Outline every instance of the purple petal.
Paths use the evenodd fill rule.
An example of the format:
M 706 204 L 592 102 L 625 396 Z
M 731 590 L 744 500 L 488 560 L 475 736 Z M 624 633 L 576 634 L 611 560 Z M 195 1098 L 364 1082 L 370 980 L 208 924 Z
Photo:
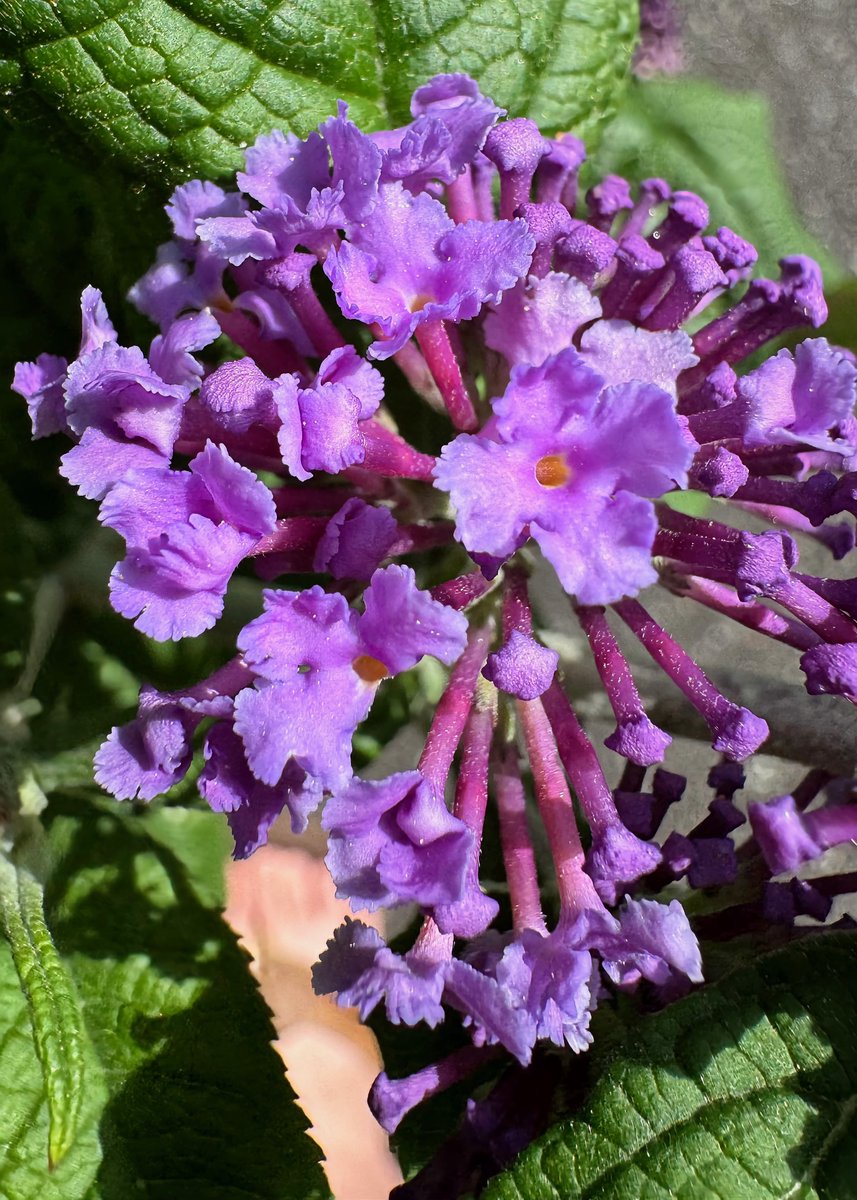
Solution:
M 171 698 L 147 686 L 141 690 L 138 716 L 128 724 L 114 728 L 95 756 L 94 764 L 96 781 L 118 799 L 151 799 L 167 791 L 185 775 L 192 759 L 191 737 L 200 719 L 189 713 Z
M 568 347 L 536 367 L 518 366 L 513 368 L 510 382 L 503 396 L 493 402 L 496 431 L 502 441 L 509 443 L 527 443 L 532 449 L 533 459 L 563 448 L 555 439 L 568 440 L 573 428 L 579 437 L 585 437 L 585 423 L 595 414 L 604 381 L 583 359 L 574 347 Z
M 108 343 L 114 343 L 117 339 L 116 331 L 110 319 L 100 290 L 91 286 L 84 288 L 81 298 L 81 341 L 79 355 L 82 356 Z
M 398 184 L 383 185 L 379 200 L 368 222 L 352 231 L 352 239 L 330 253 L 324 265 L 345 316 L 379 326 L 383 336 L 369 348 L 373 357 L 388 357 L 403 346 L 419 323 L 433 319 L 463 320 L 475 316 L 485 301 L 499 298 L 500 293 L 515 284 L 530 263 L 534 242 L 523 221 L 485 223 L 474 221 L 455 227 L 440 203 L 424 193 L 413 197 Z
M 185 387 L 167 383 L 160 378 L 137 347 L 123 348 L 109 342 L 71 364 L 65 386 L 68 420 L 72 430 L 81 435 L 91 426 L 109 433 L 117 429 L 129 439 L 141 439 L 166 456 L 170 455 L 179 430 L 182 406 L 187 394 Z
M 338 115 L 327 119 L 318 129 L 329 147 L 333 168 L 331 181 L 334 187 L 341 188 L 341 208 L 347 222 L 361 223 L 366 220 L 376 204 L 382 159 L 381 152 L 370 137 L 362 132 L 347 116 L 347 106 L 340 100 Z
M 378 370 L 365 360 L 359 357 L 353 346 L 347 345 L 334 349 L 320 364 L 316 379 L 316 386 L 320 387 L 329 384 L 341 384 L 348 388 L 359 404 L 359 420 L 367 419 L 375 413 L 384 396 L 384 379 Z
M 304 787 L 305 774 L 293 764 L 289 765 L 276 785 L 271 787 L 259 782 L 252 774 L 247 763 L 243 745 L 228 722 L 217 722 L 208 733 L 204 748 L 205 764 L 197 783 L 199 792 L 213 810 L 228 813 L 235 842 L 235 858 L 246 858 L 267 841 L 268 830 L 285 806 L 290 810 L 292 833 L 302 833 L 306 828 L 309 815 L 321 802 L 321 790 Z
M 304 142 L 294 135 L 275 130 L 268 134 L 262 135 L 245 152 L 246 171 L 237 173 L 237 181 L 241 190 L 267 207 L 279 208 L 288 198 L 304 209 L 309 201 L 312 189 L 325 186 L 329 181 L 329 163 L 327 147 L 319 133 L 312 132 Z
M 657 847 L 638 838 L 622 825 L 614 823 L 595 835 L 586 857 L 586 869 L 593 881 L 599 896 L 607 905 L 614 905 L 627 890 L 629 886 L 645 875 L 650 874 L 660 864 L 661 854 Z
M 800 664 L 806 676 L 806 690 L 813 695 L 824 694 L 857 695 L 857 644 L 853 643 L 828 645 L 822 643 L 805 652 L 801 657 Z
M 251 771 L 262 782 L 274 787 L 281 777 L 291 759 L 321 788 L 335 790 L 344 787 L 351 775 L 351 741 L 356 728 L 366 715 L 374 697 L 374 689 L 367 688 L 349 667 L 298 674 L 285 682 L 267 684 L 261 681 L 256 688 L 245 689 L 237 696 L 235 704 L 235 729 L 243 741 Z
M 237 217 L 217 217 L 200 221 L 197 227 L 197 235 L 209 252 L 217 259 L 238 266 L 250 259 L 261 261 L 276 257 L 281 253 L 276 238 L 268 229 L 261 227 L 255 213 Z
M 437 601 L 417 587 L 414 571 L 409 567 L 392 565 L 375 572 L 364 594 L 364 612 L 358 623 L 359 636 L 368 653 L 385 664 L 391 673 L 396 674 L 413 666 L 427 653 L 448 665 L 455 661 L 464 649 L 468 625 L 464 615 Z
M 190 463 L 190 472 L 205 485 L 212 508 L 206 509 L 212 518 L 227 522 L 238 530 L 258 538 L 272 530 L 276 520 L 276 510 L 270 490 L 253 472 L 233 460 L 222 445 L 218 447 L 209 441 L 204 449 Z
M 180 239 L 191 242 L 195 240 L 197 223 L 201 219 L 220 216 L 238 216 L 247 208 L 246 201 L 236 193 L 228 193 L 213 183 L 206 181 L 194 180 L 175 188 L 166 207 L 166 212 L 172 224 L 175 236 Z
M 597 322 L 584 332 L 580 344 L 581 354 L 588 363 L 603 376 L 608 384 L 620 384 L 635 381 L 653 384 L 675 398 L 677 377 L 682 371 L 698 363 L 689 335 L 682 331 L 650 332 L 636 327 L 629 322 L 618 320 L 605 320 Z
M 36 439 L 60 432 L 70 432 L 66 417 L 63 387 L 66 378 L 68 363 L 66 359 L 48 354 L 42 354 L 33 362 L 18 362 L 15 367 L 12 389 L 26 399 L 33 435 Z
M 255 673 L 270 681 L 285 682 L 292 679 L 300 670 L 319 671 L 349 667 L 360 652 L 360 643 L 356 630 L 357 615 L 350 609 L 344 597 L 339 593 L 326 594 L 319 585 L 300 592 L 267 590 L 263 593 L 265 612 L 245 627 L 238 636 L 238 648 Z
M 532 536 L 553 566 L 564 589 L 584 605 L 602 605 L 611 603 L 627 595 L 634 595 L 658 579 L 650 556 L 657 525 L 653 504 L 646 500 L 621 491 L 612 500 L 596 502 L 584 509 L 582 504 L 577 511 L 571 503 L 553 522 L 554 528 L 547 529 L 536 523 L 531 525 Z
M 274 402 L 279 420 L 279 428 L 277 436 L 279 450 L 283 461 L 292 476 L 302 481 L 311 479 L 311 472 L 305 468 L 302 462 L 303 438 L 303 428 L 300 401 L 301 390 L 297 378 L 291 375 L 283 375 L 277 380 L 273 395 Z
M 601 395 L 586 447 L 587 458 L 591 461 L 591 470 L 601 472 L 613 481 L 613 486 L 647 497 L 656 498 L 676 486 L 684 488 L 695 447 L 688 439 L 675 413 L 674 401 L 665 391 L 654 385 L 631 382 L 607 387 Z
M 463 434 L 444 446 L 434 472 L 437 488 L 449 493 L 456 517 L 456 537 L 472 552 L 483 553 L 503 559 L 514 553 L 523 539 L 522 534 L 532 506 L 528 503 L 533 467 L 532 455 L 524 448 L 508 447 L 482 437 Z
M 621 987 L 633 986 L 642 976 L 657 984 L 665 984 L 673 972 L 678 972 L 696 984 L 703 981 L 700 949 L 681 905 L 676 899 L 665 905 L 653 900 L 627 900 L 624 911 L 620 915 L 621 931 L 612 947 L 605 945 L 601 950 L 605 972 Z
M 150 348 L 149 360 L 153 369 L 165 382 L 181 386 L 191 390 L 198 386 L 203 374 L 203 366 L 193 356 L 193 352 L 204 349 L 220 336 L 220 326 L 212 313 L 202 312 L 188 315 L 173 322 L 165 334 L 156 336 Z
M 311 471 L 320 470 L 335 474 L 363 461 L 365 450 L 363 439 L 358 427 L 360 416 L 359 402 L 346 385 L 332 383 L 316 388 L 298 390 L 298 405 L 300 413 L 302 433 L 301 448 L 301 463 L 304 469 Z
M 509 993 L 499 982 L 464 962 L 454 958 L 448 966 L 446 981 L 446 998 L 466 1016 L 468 1024 L 473 1027 L 477 1044 L 500 1043 L 524 1065 L 529 1063 L 537 1034 L 535 1022 L 526 1008 L 512 1006 Z
M 543 278 L 530 278 L 505 293 L 499 305 L 487 314 L 484 325 L 486 344 L 503 355 L 509 363 L 539 366 L 550 356 L 570 346 L 574 335 L 580 327 L 601 315 L 601 304 L 583 283 L 564 274 L 550 273 Z
M 318 995 L 327 995 L 346 991 L 357 983 L 364 972 L 373 966 L 378 951 L 386 946 L 378 931 L 361 921 L 346 916 L 343 924 L 336 929 L 312 970 L 312 983 L 314 992 Z
M 772 874 L 776 875 L 787 870 L 794 870 L 803 863 L 819 857 L 825 849 L 812 835 L 792 795 L 785 795 L 763 803 L 752 802 L 748 806 L 748 815 L 755 839 Z
M 336 579 L 369 579 L 396 540 L 398 526 L 391 513 L 386 509 L 367 504 L 356 496 L 347 501 L 329 521 L 315 551 L 313 569 L 320 572 L 328 572 Z
M 373 908 L 411 902 L 426 906 L 455 902 L 461 893 L 472 842 L 472 832 L 446 809 L 445 804 L 419 772 L 411 771 L 376 781 L 355 780 L 329 800 L 323 815 L 323 827 L 330 832 L 327 865 L 337 886 L 337 895 L 350 898 L 353 906 Z
M 254 425 L 274 429 L 278 421 L 277 410 L 274 400 L 274 383 L 262 372 L 251 358 L 246 357 L 224 363 L 205 378 L 199 391 L 199 402 L 218 425 L 226 431 L 244 433 Z
M 134 472 L 166 468 L 169 460 L 156 449 L 136 442 L 129 442 L 91 427 L 86 430 L 78 444 L 61 457 L 60 474 L 79 490 L 80 494 L 89 499 L 102 500 L 113 486 Z

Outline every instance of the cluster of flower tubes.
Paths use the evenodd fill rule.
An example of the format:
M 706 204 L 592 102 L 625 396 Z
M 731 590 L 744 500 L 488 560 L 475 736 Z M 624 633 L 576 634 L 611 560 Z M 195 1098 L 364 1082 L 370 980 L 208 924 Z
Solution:
M 680 902 L 655 899 L 662 886 L 683 879 L 692 889 L 729 885 L 747 854 L 763 864 L 756 893 L 706 931 L 826 919 L 835 895 L 855 888 L 852 876 L 798 879 L 800 865 L 857 834 L 857 806 L 815 770 L 792 795 L 749 806 L 752 839 L 738 856 L 731 835 L 746 819 L 734 802 L 744 760 L 766 741 L 766 721 L 726 697 L 638 599 L 654 583 L 798 651 L 808 691 L 857 697 L 857 582 L 801 573 L 794 533 L 820 541 L 836 560 L 852 550 L 857 500 L 856 371 L 851 356 L 816 336 L 739 374 L 742 363 L 784 332 L 826 320 L 819 267 L 802 256 L 783 258 L 779 280 L 751 278 L 756 250 L 728 227 L 708 233 L 709 209 L 700 197 L 648 178 L 636 191 L 615 175 L 578 194 L 583 145 L 571 134 L 546 139 L 530 119 L 508 119 L 465 75 L 440 75 L 416 90 L 408 126 L 365 135 L 343 106 L 304 140 L 274 131 L 250 146 L 235 191 L 197 180 L 177 188 L 166 209 L 174 232 L 130 297 L 161 328 L 148 350 L 120 345 L 98 290 L 83 292 L 81 349 L 73 362 L 48 354 L 18 366 L 13 387 L 27 399 L 35 437 L 61 432 L 72 442 L 60 470 L 127 545 L 109 580 L 112 607 L 158 641 L 200 636 L 218 621 L 231 575 L 246 561 L 268 582 L 260 614 L 238 634 L 236 655 L 207 679 L 169 695 L 144 686 L 136 719 L 112 732 L 96 757 L 96 779 L 117 798 L 153 799 L 184 778 L 201 734 L 200 794 L 229 820 L 239 858 L 254 852 L 285 808 L 297 832 L 320 805 L 331 878 L 355 911 L 416 905 L 424 920 L 411 950 L 395 954 L 371 925 L 347 919 L 315 967 L 315 988 L 367 1014 L 382 1005 L 391 1022 L 436 1024 L 456 1009 L 469 1039 L 447 1058 L 405 1079 L 378 1078 L 370 1102 L 384 1128 L 503 1048 L 525 1065 L 539 1040 L 581 1051 L 591 1042 L 590 1014 L 607 996 L 641 987 L 662 1003 L 703 981 L 699 943 Z M 685 781 L 659 767 L 671 738 L 650 720 L 614 627 L 619 620 L 706 720 L 717 756 L 708 816 L 686 834 L 657 834 Z M 532 616 L 529 567 L 538 553 L 556 571 L 617 721 L 605 744 L 626 762 L 620 787 L 612 791 Z M 379 780 L 352 772 L 352 738 L 384 683 L 428 654 L 451 669 L 415 767 Z M 508 905 L 480 886 L 480 849 L 489 801 L 499 830 Z M 687 515 L 669 500 L 689 488 L 709 497 L 706 516 Z M 413 445 L 399 430 L 411 428 L 446 431 L 443 445 Z M 532 848 L 535 821 L 551 852 L 552 879 Z

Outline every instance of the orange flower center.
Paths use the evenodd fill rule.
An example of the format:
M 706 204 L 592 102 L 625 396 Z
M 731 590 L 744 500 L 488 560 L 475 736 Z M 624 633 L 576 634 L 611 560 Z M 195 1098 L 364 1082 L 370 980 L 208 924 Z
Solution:
M 376 684 L 388 676 L 389 671 L 385 664 L 373 656 L 367 655 L 360 655 L 352 661 L 352 667 L 362 681 L 368 684 Z
M 555 454 L 541 457 L 535 465 L 535 476 L 538 483 L 545 488 L 555 488 L 563 485 L 570 479 L 572 472 L 565 459 L 562 455 Z
M 409 307 L 412 314 L 420 313 L 428 304 L 433 302 L 434 298 L 428 294 L 418 294 L 411 302 Z

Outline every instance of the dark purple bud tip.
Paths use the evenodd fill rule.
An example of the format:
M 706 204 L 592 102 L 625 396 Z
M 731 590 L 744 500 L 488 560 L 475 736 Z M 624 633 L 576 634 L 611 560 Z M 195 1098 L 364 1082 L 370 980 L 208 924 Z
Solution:
M 653 232 L 652 237 L 656 244 L 668 245 L 673 248 L 688 241 L 706 228 L 709 218 L 709 207 L 697 194 L 687 191 L 676 191 L 672 197 L 668 211 L 661 225 Z
M 828 309 L 823 292 L 823 284 L 821 268 L 815 260 L 807 256 L 798 255 L 782 258 L 779 263 L 781 271 L 780 280 L 782 287 L 782 301 L 787 301 L 797 316 L 801 318 L 800 324 L 808 324 L 815 328 L 822 326 L 827 320 Z
M 736 398 L 737 375 L 731 366 L 725 362 L 721 362 L 709 372 L 704 380 L 694 393 L 694 411 L 705 411 L 723 408 L 733 403 Z
M 685 777 L 677 773 L 662 769 L 658 769 L 655 773 L 652 783 L 652 789 L 655 796 L 664 801 L 669 805 L 678 802 L 683 796 L 687 786 L 687 781 Z
M 571 233 L 576 224 L 564 206 L 557 203 L 527 203 L 519 206 L 514 215 L 525 220 L 538 246 L 544 245 L 553 246 L 558 239 Z
M 800 665 L 806 676 L 805 688 L 811 695 L 828 694 L 857 696 L 857 642 L 848 644 L 820 644 L 805 652 L 801 657 Z
M 674 831 L 665 840 L 662 849 L 662 855 L 663 861 L 675 877 L 679 878 L 688 871 L 694 860 L 694 849 L 693 842 L 686 836 Z
M 790 569 L 798 562 L 798 551 L 794 539 L 783 533 L 769 531 L 759 535 L 743 534 L 741 540 L 741 552 L 736 570 L 736 585 L 739 597 L 743 601 L 762 595 L 768 596 L 788 582 Z
M 715 257 L 708 251 L 695 245 L 687 245 L 679 248 L 670 260 L 670 265 L 675 272 L 677 281 L 683 285 L 683 290 L 691 295 L 701 297 L 713 289 L 726 286 L 728 281 L 718 264 Z
M 608 175 L 586 193 L 586 200 L 593 223 L 602 228 L 608 229 L 614 219 L 620 212 L 633 209 L 634 203 L 628 181 L 616 175 Z
M 663 761 L 667 747 L 671 744 L 671 737 L 652 723 L 646 715 L 641 713 L 618 723 L 615 731 L 604 742 L 607 747 L 622 756 L 641 766 L 650 766 Z
M 543 165 L 550 164 L 555 167 L 559 167 L 568 172 L 576 171 L 586 159 L 585 144 L 573 134 L 566 133 L 555 139 L 547 139 L 547 152 L 543 161 Z
M 619 260 L 629 276 L 643 278 L 663 269 L 665 262 L 663 255 L 643 238 L 638 235 L 631 235 L 620 242 L 616 253 Z
M 720 227 L 716 234 L 703 237 L 703 245 L 715 258 L 722 270 L 730 276 L 730 281 L 734 282 L 753 266 L 759 257 L 755 247 L 728 227 Z
M 732 801 L 725 796 L 719 795 L 709 805 L 709 816 L 703 821 L 706 836 L 725 836 L 744 824 L 746 819 L 744 815 Z M 729 764 L 735 766 L 739 764 Z
M 855 536 L 855 531 L 852 526 L 844 522 L 840 522 L 823 526 L 817 531 L 817 535 L 830 552 L 834 560 L 838 561 L 847 556 L 857 543 Z
M 660 204 L 669 202 L 673 194 L 670 184 L 662 178 L 653 177 L 643 180 L 639 187 L 639 202 L 644 203 L 651 209 Z
M 726 762 L 715 765 L 709 772 L 707 779 L 708 786 L 716 790 L 719 795 L 730 797 L 744 786 L 746 779 L 744 770 L 739 764 L 731 762 Z
M 716 730 L 717 735 L 712 744 L 714 749 L 733 761 L 743 761 L 758 749 L 769 735 L 769 728 L 765 721 L 745 708 L 736 706 L 717 721 Z
M 762 908 L 763 916 L 768 921 L 779 924 L 791 924 L 797 915 L 805 915 L 822 922 L 826 920 L 832 908 L 832 900 L 823 894 L 808 881 L 792 879 L 787 882 L 767 882 L 763 889 Z
M 562 238 L 556 248 L 556 263 L 558 268 L 579 279 L 591 288 L 614 262 L 618 243 L 608 234 L 596 229 L 588 223 L 581 221 L 575 223 L 574 227 L 567 237 Z
M 513 118 L 497 125 L 489 132 L 482 151 L 497 167 L 500 172 L 516 172 L 532 174 L 542 158 L 550 149 L 550 145 L 543 136 L 534 122 L 526 118 Z
M 658 802 L 654 796 L 647 793 L 617 791 L 613 794 L 616 806 L 623 823 L 640 838 L 648 840 L 655 836 L 667 807 Z
M 655 870 L 661 860 L 661 853 L 658 847 L 643 841 L 616 822 L 594 837 L 586 859 L 586 869 L 594 883 L 596 891 L 603 902 L 609 905 L 614 905 L 635 881 Z
M 737 874 L 737 862 L 734 845 L 727 837 L 693 838 L 693 859 L 687 871 L 687 879 L 690 886 L 695 889 L 722 887 L 734 882 Z
M 739 457 L 721 445 L 712 453 L 701 452 L 695 459 L 690 472 L 692 481 L 713 497 L 731 497 L 749 479 L 749 470 Z
M 518 630 L 513 630 L 508 640 L 500 650 L 489 655 L 482 674 L 500 689 L 523 700 L 532 700 L 542 695 L 550 685 L 555 674 L 559 658 L 558 653 L 538 643 L 534 639 Z

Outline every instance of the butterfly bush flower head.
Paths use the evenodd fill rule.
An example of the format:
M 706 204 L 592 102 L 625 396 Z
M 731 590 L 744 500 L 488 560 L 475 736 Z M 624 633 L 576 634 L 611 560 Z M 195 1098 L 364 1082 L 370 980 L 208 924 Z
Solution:
M 366 134 L 343 106 L 306 139 L 274 130 L 248 148 L 233 190 L 196 180 L 176 189 L 166 208 L 174 232 L 130 297 L 161 328 L 147 350 L 122 345 L 96 288 L 83 292 L 80 350 L 72 361 L 49 354 L 18 366 L 13 387 L 26 399 L 36 438 L 57 433 L 72 441 L 60 468 L 126 545 L 109 581 L 111 605 L 155 640 L 198 637 L 220 618 L 233 574 L 261 577 L 260 611 L 238 632 L 234 657 L 206 679 L 170 693 L 144 686 L 136 719 L 113 730 L 96 757 L 96 779 L 117 798 L 149 800 L 181 781 L 200 745 L 199 795 L 229 821 L 239 858 L 254 852 L 283 811 L 299 833 L 318 808 L 336 892 L 359 911 L 417 905 L 422 926 L 410 948 L 394 949 L 356 916 L 335 933 L 315 972 L 316 990 L 396 1023 L 435 1025 L 456 1012 L 465 1041 L 447 1058 L 402 1081 L 380 1075 L 371 1104 L 388 1130 L 426 1097 L 505 1055 L 538 1072 L 542 1042 L 580 1053 L 592 1042 L 594 1013 L 621 990 L 661 1005 L 704 979 L 698 930 L 717 936 L 737 915 L 728 907 L 693 927 L 679 901 L 658 899 L 661 887 L 732 888 L 744 868 L 731 836 L 746 821 L 734 798 L 743 781 L 740 765 L 768 736 L 764 719 L 725 695 L 649 609 L 645 589 L 655 585 L 794 649 L 809 691 L 857 697 L 857 593 L 854 580 L 804 572 L 800 544 L 843 558 L 853 549 L 857 493 L 854 364 L 821 336 L 747 366 L 780 334 L 825 322 L 819 267 L 800 255 L 782 259 L 778 279 L 752 278 L 756 250 L 729 228 L 710 229 L 706 201 L 654 177 L 637 186 L 609 175 L 581 197 L 577 180 L 585 149 L 572 133 L 548 139 L 531 120 L 506 117 L 466 75 L 441 75 L 417 89 L 408 125 Z M 749 809 L 758 893 L 740 904 L 741 919 L 790 929 L 799 914 L 816 918 L 850 882 L 779 879 L 856 832 L 848 799 L 805 811 L 826 781 Z M 709 814 L 660 837 L 665 813 L 680 802 L 686 781 L 661 767 L 671 738 L 648 714 L 619 630 L 641 647 L 706 722 L 717 755 Z M 449 669 L 418 761 L 378 779 L 355 773 L 353 738 L 379 694 L 428 656 Z M 554 573 L 617 723 L 604 744 L 626 768 L 614 789 L 563 682 L 558 656 L 534 615 L 531 576 L 539 556 Z M 484 883 L 483 842 L 498 835 L 507 903 Z M 673 499 L 690 489 L 705 500 L 705 516 L 688 515 Z M 445 425 L 440 443 L 403 432 Z

